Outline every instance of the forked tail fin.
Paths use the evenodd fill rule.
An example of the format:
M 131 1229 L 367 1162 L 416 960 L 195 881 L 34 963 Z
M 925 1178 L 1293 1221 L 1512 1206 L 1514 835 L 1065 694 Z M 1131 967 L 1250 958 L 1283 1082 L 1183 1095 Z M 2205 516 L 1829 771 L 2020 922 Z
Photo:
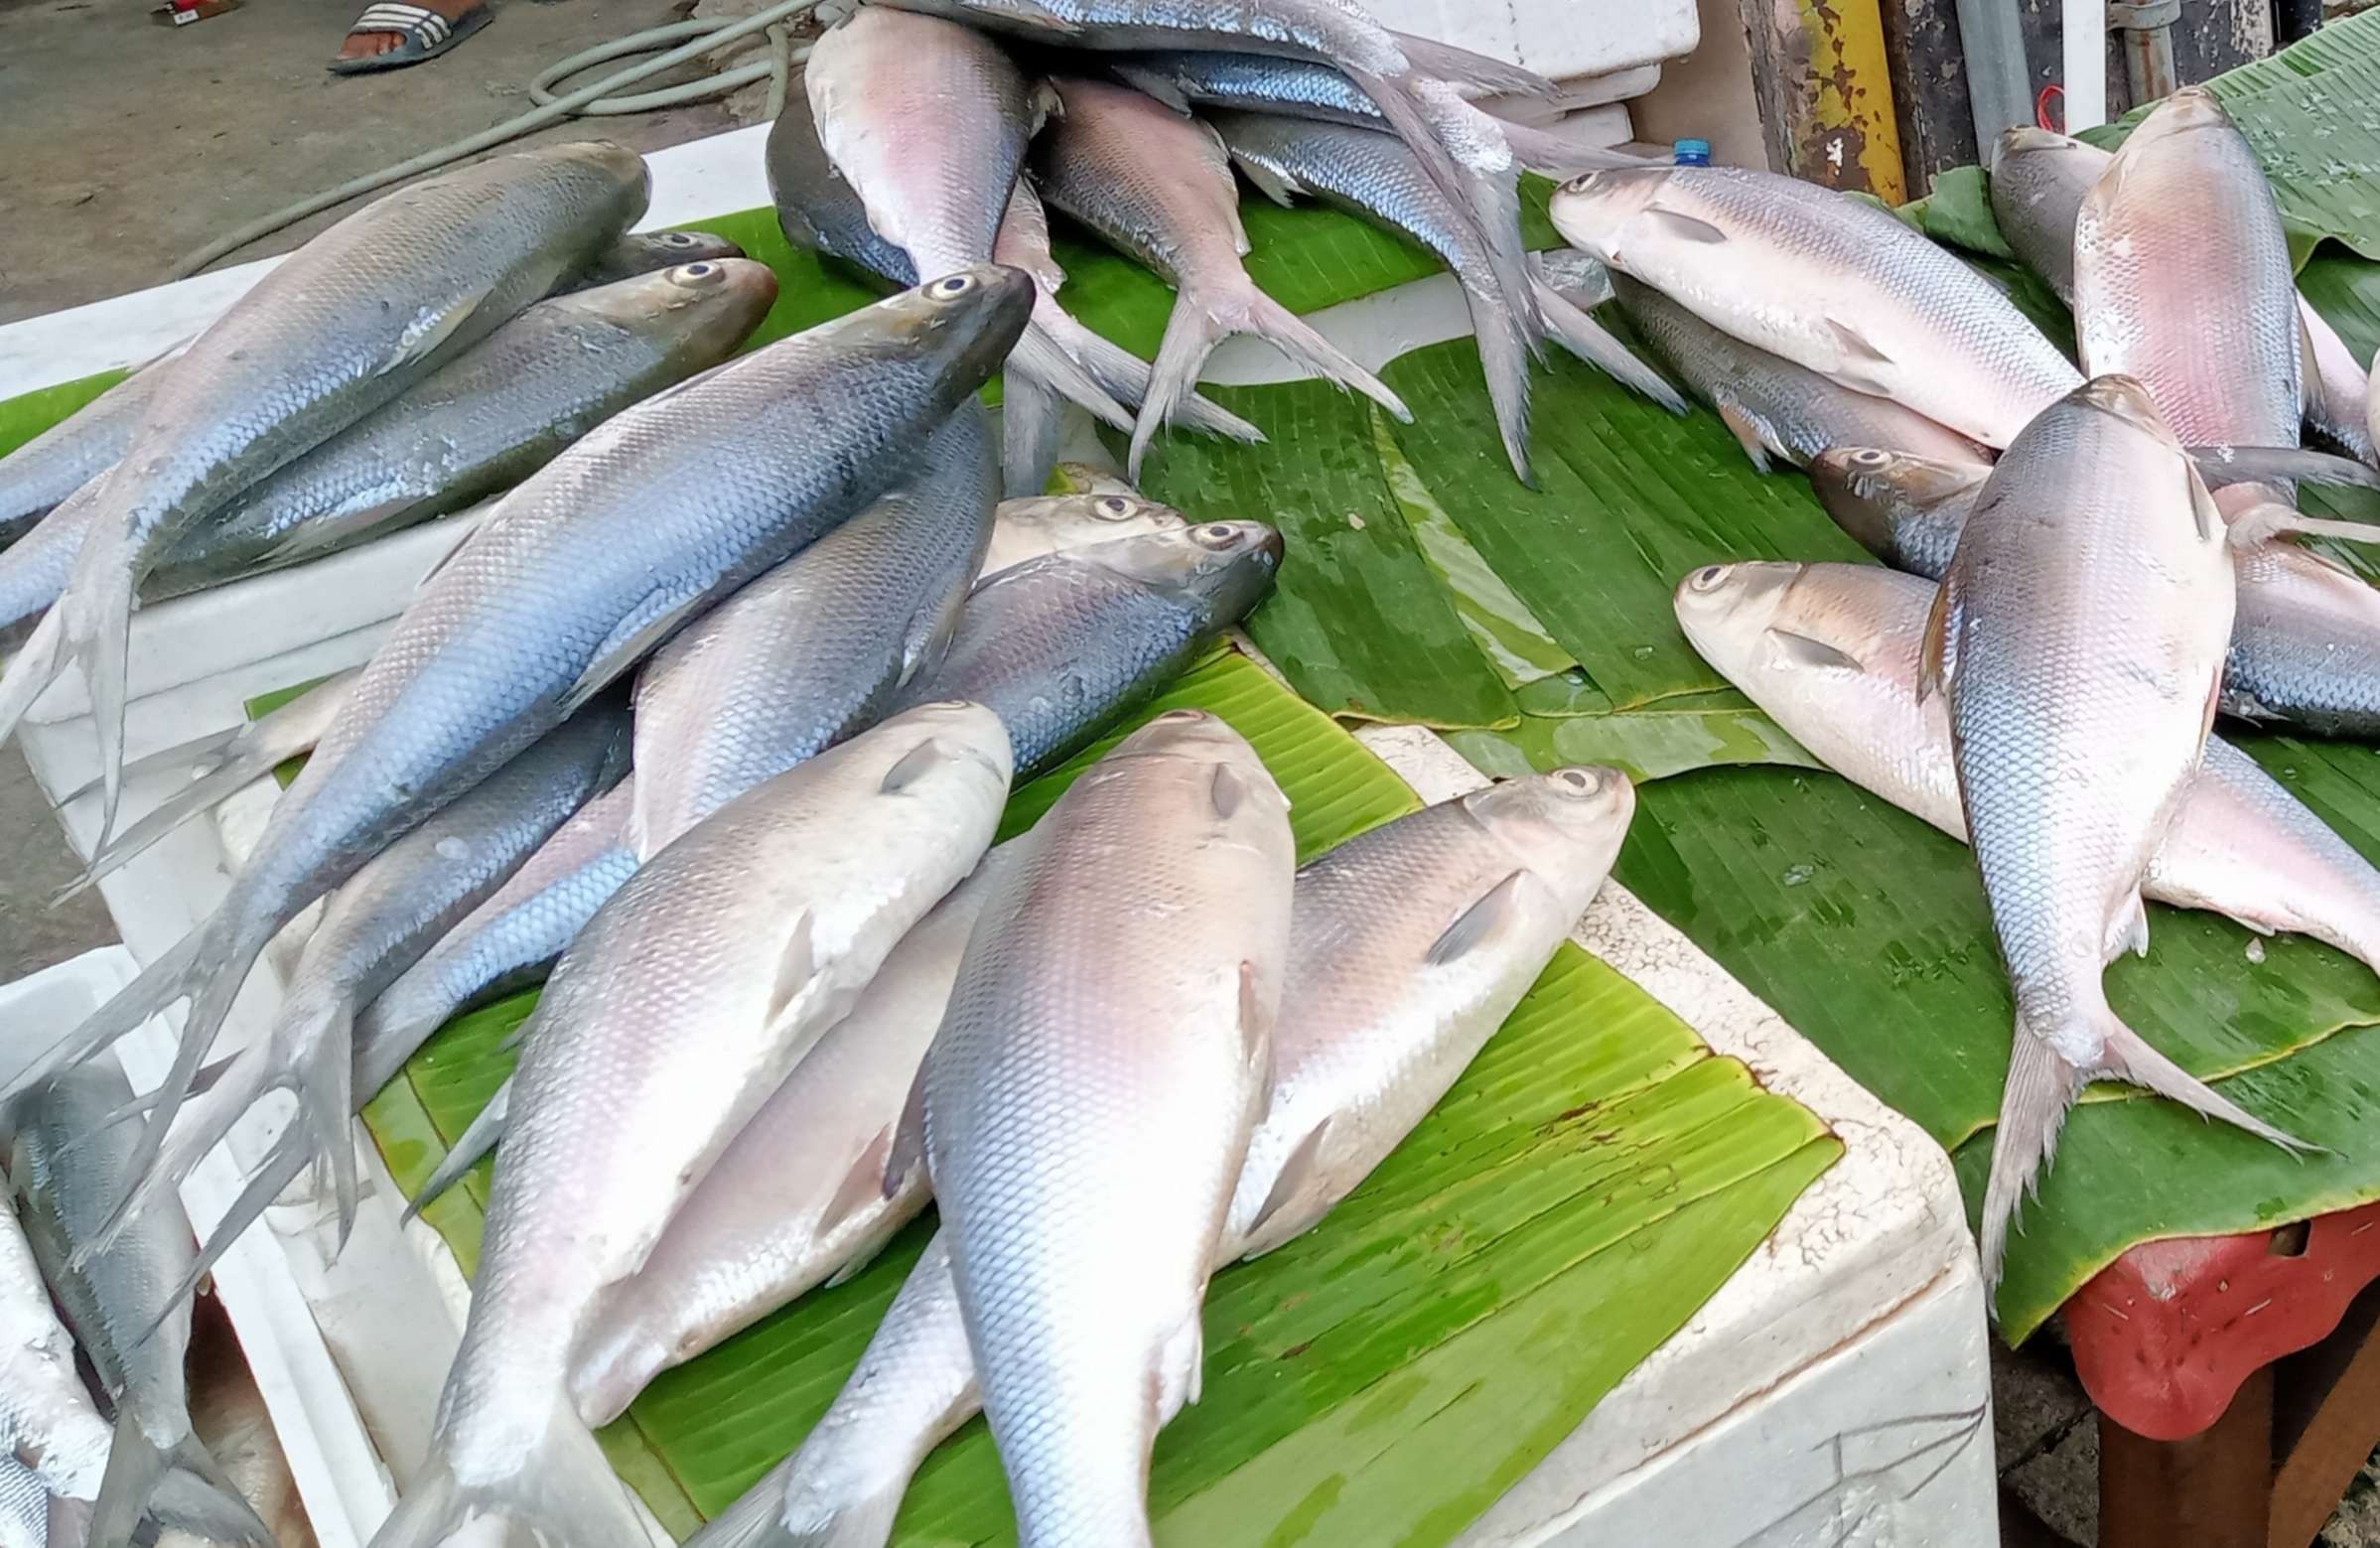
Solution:
M 530 1528 L 556 1548 L 666 1548 L 652 1540 L 594 1437 L 558 1390 L 543 1425 L 527 1450 L 505 1457 L 470 1456 L 468 1481 L 457 1475 L 452 1438 L 442 1426 L 431 1457 L 373 1538 L 369 1548 L 437 1548 L 469 1520 L 492 1514 Z

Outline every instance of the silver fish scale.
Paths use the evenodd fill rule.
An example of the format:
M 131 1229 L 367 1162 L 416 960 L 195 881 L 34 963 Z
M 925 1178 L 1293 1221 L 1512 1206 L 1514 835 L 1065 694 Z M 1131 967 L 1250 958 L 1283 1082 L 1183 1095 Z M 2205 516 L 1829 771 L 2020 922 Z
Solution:
M 787 92 L 785 105 L 770 131 L 765 149 L 765 173 L 781 225 L 789 241 L 869 270 L 899 285 L 911 286 L 917 282 L 916 268 L 906 250 L 882 237 L 869 222 L 864 204 L 833 165 L 820 142 L 806 90 Z
M 1285 802 L 1246 744 L 1197 711 L 1161 717 L 1076 780 L 1041 824 L 1014 878 L 979 919 L 924 1071 L 926 1153 L 994 1434 L 1012 1485 L 1023 1548 L 1116 1548 L 1148 1541 L 1145 1489 L 1150 1444 L 1197 1383 L 1200 1303 L 1223 1216 L 1267 1080 L 1271 1024 L 1280 989 L 1294 860 Z
M 151 550 L 188 522 L 229 499 L 240 488 L 400 391 L 450 352 L 490 333 L 584 263 L 635 218 L 646 206 L 646 175 L 640 158 L 621 147 L 596 142 L 495 158 L 385 196 L 329 228 L 273 269 L 166 368 L 111 486 L 102 527 L 123 525 L 140 550 Z
M 2011 248 L 2071 307 L 2074 299 L 2075 231 L 2081 205 L 2111 158 L 2110 153 L 2084 143 L 2035 131 L 2022 148 L 2004 143 L 1989 172 L 1989 198 L 1996 219 Z
M 632 846 L 647 857 L 730 799 L 872 723 L 946 637 L 989 538 L 1000 479 L 987 416 L 966 402 L 931 437 L 908 484 L 744 589 L 665 647 L 640 674 L 635 696 L 640 756 Z
M 970 595 L 944 660 L 903 693 L 902 705 L 960 698 L 984 704 L 998 714 L 1011 735 L 1021 778 L 1055 765 L 1083 745 L 1110 717 L 1153 693 L 1178 672 L 1220 625 L 1200 600 L 1170 594 L 1064 553 L 1007 570 L 983 583 Z
M 85 1499 L 94 1497 L 109 1452 L 109 1432 L 94 1411 L 76 1368 L 73 1342 L 54 1313 L 51 1296 L 13 1208 L 0 1208 L 0 1452 L 27 1459 L 48 1487 Z
M 1946 686 L 1968 827 L 2024 1025 L 2078 1069 L 2098 1068 L 2104 1047 L 2103 945 L 2138 885 L 2198 759 L 2208 700 L 2231 616 L 2231 569 L 2221 531 L 2201 536 L 2191 500 L 2196 482 L 2177 446 L 2132 419 L 2084 402 L 2079 392 L 2036 418 L 1987 481 L 1946 581 Z
M 1471 222 L 1453 207 L 1403 142 L 1375 127 L 1369 129 L 1285 119 L 1260 113 L 1218 114 L 1216 124 L 1234 155 L 1266 165 L 1309 189 L 1326 202 L 1368 218 L 1385 219 L 1445 258 L 1461 274 L 1486 274 L 1491 259 Z M 1316 72 L 1343 82 L 1358 98 L 1362 94 L 1328 68 L 1243 56 L 1238 60 L 1254 70 Z M 1231 56 L 1198 56 L 1229 61 Z
M 55 602 L 74 570 L 76 559 L 98 507 L 98 497 L 104 483 L 95 480 L 70 493 L 23 536 L 0 552 L 0 627 L 32 617 Z
M 1140 71 L 1171 85 L 1192 103 L 1277 113 L 1296 113 L 1322 121 L 1384 131 L 1389 127 L 1377 104 L 1342 72 L 1320 63 L 1262 55 L 1188 50 L 1122 56 L 1111 64 L 1128 76 Z
M 2367 582 L 2323 558 L 2284 542 L 2267 542 L 2237 553 L 2238 602 L 2225 677 L 2225 710 L 2248 720 L 2282 719 L 2326 735 L 2380 736 L 2380 597 Z
M 1136 91 L 1096 81 L 1069 79 L 1059 84 L 1067 108 L 1036 144 L 1037 182 L 1047 202 L 1076 217 L 1179 288 L 1187 275 L 1238 270 L 1248 244 L 1239 220 L 1237 191 L 1226 152 L 1210 128 L 1179 116 Z
M 1035 6 L 1036 17 L 1053 17 L 1071 29 L 1063 41 L 1074 46 L 1105 50 L 1170 50 L 1203 48 L 1288 55 L 1393 76 L 1409 67 L 1395 39 L 1364 13 L 1321 0 L 1048 0 Z M 1015 30 L 1044 45 L 1055 40 L 1040 21 L 1020 25 L 1007 22 L 1010 8 L 1000 0 L 882 0 L 906 10 L 951 16 L 994 31 Z
M 77 1269 L 70 1261 L 80 1244 L 94 1237 L 133 1184 L 132 1160 L 140 1138 L 139 1124 L 105 1121 L 132 1100 L 132 1091 L 112 1061 L 98 1060 L 67 1070 L 11 1104 L 16 1130 L 9 1174 L 30 1197 L 26 1233 L 65 1314 L 109 1394 L 136 1414 L 142 1431 L 167 1450 L 190 1433 L 184 1370 L 191 1329 L 187 1312 L 165 1319 L 155 1333 L 142 1337 L 195 1257 L 190 1225 L 177 1200 L 140 1211 L 122 1233 Z
M 2137 129 L 2083 203 L 2073 234 L 2077 344 L 2087 373 L 2125 372 L 2147 384 L 2162 414 L 2183 443 L 2295 446 L 2301 421 L 2302 343 L 2293 265 L 2275 198 L 2250 147 L 2212 98 L 2195 89 L 2169 98 Z
M 165 553 L 142 593 L 151 598 L 179 595 L 254 569 L 296 530 L 342 528 L 351 542 L 394 523 L 458 507 L 515 483 L 610 415 L 724 357 L 765 312 L 770 295 L 743 278 L 758 266 L 718 266 L 690 282 L 660 275 L 538 303 L 429 376 L 418 388 L 279 469 L 215 519 L 188 533 Z M 326 540 L 307 552 L 322 553 L 336 545 Z
M 72 415 L 0 458 L 0 543 L 14 543 L 35 527 L 43 515 L 117 462 L 143 415 L 162 373 L 145 368 L 116 383 Z
M 1945 461 L 1987 461 L 1989 455 L 1975 442 L 1890 399 L 1851 390 L 1797 364 L 1734 339 L 1655 290 L 1623 273 L 1611 276 L 1615 294 L 1632 325 L 1702 397 L 1750 416 L 1797 466 L 1833 446 L 1873 446 Z

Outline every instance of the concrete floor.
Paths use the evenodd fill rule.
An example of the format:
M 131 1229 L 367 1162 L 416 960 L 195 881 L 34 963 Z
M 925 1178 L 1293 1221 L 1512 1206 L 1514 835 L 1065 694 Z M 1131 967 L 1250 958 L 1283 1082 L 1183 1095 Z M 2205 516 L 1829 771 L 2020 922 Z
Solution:
M 178 30 L 151 23 L 138 0 L 0 0 L 0 323 L 166 281 L 176 259 L 226 229 L 314 192 L 509 118 L 528 107 L 527 81 L 549 63 L 597 43 L 680 16 L 669 0 L 495 0 L 498 21 L 452 55 L 427 67 L 361 78 L 334 77 L 322 69 L 362 0 L 246 0 L 242 8 Z M 2095 1530 L 2096 1432 L 2062 1355 L 1997 1353 L 1998 1440 L 2005 1486 L 2062 1543 L 2088 1544 Z M 44 903 L 75 869 L 20 756 L 0 749 L 0 852 L 12 857 L 8 885 L 0 888 L 0 982 L 113 938 L 107 917 L 93 896 L 52 911 Z M 542 140 L 601 133 L 647 150 L 729 127 L 724 108 L 700 106 L 547 129 Z M 2380 1548 L 2380 1478 L 2369 1472 L 2319 1548 Z M 251 257 L 291 245 L 338 215 L 334 211 L 246 252 Z

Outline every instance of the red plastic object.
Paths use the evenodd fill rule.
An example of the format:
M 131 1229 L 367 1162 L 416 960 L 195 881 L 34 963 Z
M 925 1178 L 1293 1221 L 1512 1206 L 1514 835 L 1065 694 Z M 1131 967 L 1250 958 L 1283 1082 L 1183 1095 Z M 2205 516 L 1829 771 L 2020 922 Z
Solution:
M 2271 1230 L 2232 1236 L 2177 1238 L 2133 1248 L 2086 1284 L 2064 1307 L 2066 1324 L 2080 1379 L 2095 1405 L 2124 1428 L 2149 1439 L 2172 1442 L 2200 1433 L 2219 1420 L 2244 1379 L 2267 1363 L 2317 1342 L 2335 1328 L 2351 1300 L 2380 1274 L 2380 1202 L 2315 1218 L 2307 1224 L 2304 1251 L 2291 1255 Z

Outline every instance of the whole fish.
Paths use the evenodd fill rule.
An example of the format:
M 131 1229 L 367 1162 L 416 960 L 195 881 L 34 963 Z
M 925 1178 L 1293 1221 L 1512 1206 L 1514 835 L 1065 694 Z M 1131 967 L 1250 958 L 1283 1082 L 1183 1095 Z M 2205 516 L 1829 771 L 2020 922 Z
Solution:
M 713 262 L 746 257 L 744 249 L 732 239 L 704 230 L 662 230 L 622 235 L 574 276 L 564 281 L 555 293 L 559 295 L 609 285 L 659 270 L 696 262 Z
M 1678 167 L 1598 171 L 1564 186 L 1550 202 L 1554 223 L 1574 246 L 1656 289 L 1724 332 L 1856 391 L 1889 398 L 1988 447 L 2006 447 L 2033 416 L 2081 380 L 2071 364 L 1991 282 L 1885 211 L 1796 179 L 1740 168 Z
M 573 717 L 373 858 L 332 894 L 282 997 L 269 1032 L 240 1051 L 163 1147 L 155 1166 L 136 1178 L 98 1238 L 103 1241 L 166 1189 L 178 1186 L 265 1093 L 281 1088 L 296 1098 L 298 1123 L 330 1170 L 343 1243 L 361 1194 L 348 1124 L 357 1104 L 351 1085 L 353 1017 L 517 869 L 575 811 L 618 781 L 630 760 L 627 694 L 617 689 Z M 226 1241 L 245 1228 L 249 1218 L 228 1214 L 215 1228 Z
M 1946 711 L 1938 695 L 1920 702 L 1915 694 L 1924 624 L 1936 589 L 1919 578 L 1862 565 L 1751 563 L 1705 567 L 1679 585 L 1675 610 L 1687 637 L 1710 663 L 1827 766 L 1863 787 L 1963 841 L 1966 837 Z M 2152 901 L 2222 914 L 2258 931 L 2305 933 L 2348 952 L 2380 971 L 2380 873 L 2245 754 L 2213 736 L 2149 866 L 2141 890 Z
M 701 261 L 537 303 L 441 367 L 409 392 L 277 471 L 168 551 L 142 589 L 147 599 L 181 595 L 241 575 L 311 559 L 476 501 L 517 483 L 612 414 L 728 357 L 767 313 L 776 294 L 775 277 L 764 263 L 733 259 Z
M 2328 735 L 2380 736 L 2380 591 L 2324 557 L 2288 542 L 2258 542 L 2232 549 L 2237 594 L 2220 707 L 2225 714 L 2254 722 L 2279 720 Z M 1871 448 L 1838 448 L 1821 455 L 1809 470 L 1821 500 L 1836 520 L 1882 559 L 1913 574 L 1936 579 L 1947 569 L 1987 472 L 1976 467 L 1932 463 Z M 2320 454 L 2280 449 L 2200 448 L 2195 460 L 2210 487 L 2302 476 L 2318 461 L 2359 468 Z
M 2080 207 L 2110 163 L 2113 153 L 2065 136 L 2027 125 L 2005 130 L 1996 146 L 1989 182 L 1991 204 L 2000 228 L 2012 249 L 2071 306 L 2073 301 L 2074 237 Z M 2306 418 L 2309 425 L 2367 464 L 2374 462 L 2373 439 L 2365 420 L 2371 402 L 2365 377 L 2351 351 L 2302 294 L 2297 299 L 2307 352 L 2302 370 L 2307 388 Z
M 2122 376 L 2095 378 L 2046 411 L 2015 441 L 1986 482 L 1945 578 L 1928 628 L 1919 692 L 1939 689 L 1947 705 L 1963 811 L 2018 1006 L 2014 1048 L 1983 1210 L 1983 1267 L 1996 1284 L 2019 1199 L 2050 1156 L 2066 1110 L 2089 1077 L 2121 1077 L 2292 1149 L 2303 1143 L 2246 1113 L 2153 1048 L 2109 1009 L 2102 980 L 2105 961 L 2123 948 L 2147 949 L 2140 886 L 2199 763 L 2231 631 L 2235 588 L 2225 525 L 2209 493 L 2141 383 Z
M 1757 469 L 1766 473 L 1770 456 L 1803 467 L 1831 446 L 1880 447 L 1946 462 L 1974 465 L 1980 480 L 1993 455 L 1978 443 L 1891 400 L 1845 388 L 1824 376 L 1735 339 L 1661 293 L 1622 274 L 1613 275 L 1614 293 L 1631 324 L 1684 381 L 1713 406 Z
M 130 1087 L 113 1064 L 102 1062 L 67 1072 L 11 1104 L 9 1176 L 26 1202 L 26 1239 L 116 1413 L 115 1431 L 87 1530 L 91 1544 L 127 1543 L 170 1474 L 179 1474 L 179 1491 L 209 1500 L 206 1530 L 223 1542 L 270 1544 L 273 1537 L 192 1430 L 185 1367 L 190 1336 L 188 1309 L 161 1318 L 164 1292 L 192 1258 L 191 1227 L 177 1201 L 111 1242 L 102 1242 L 102 1224 L 133 1178 L 128 1169 L 138 1135 L 113 1121 L 133 1101 Z
M 846 1018 L 822 1038 L 740 1132 L 670 1223 L 638 1274 L 608 1296 L 578 1350 L 572 1388 L 581 1418 L 596 1426 L 617 1418 L 653 1376 L 708 1349 L 810 1289 L 863 1267 L 929 1199 L 926 1178 L 914 1158 L 896 1173 L 891 1144 L 947 1004 L 969 933 L 1019 850 L 1012 844 L 996 851 L 899 942 Z
M 610 142 L 585 142 L 496 157 L 388 193 L 321 233 L 276 266 L 165 367 L 115 470 L 109 473 L 62 601 L 0 677 L 0 734 L 13 727 L 45 686 L 70 661 L 80 661 L 90 688 L 102 774 L 103 832 L 112 829 L 118 796 L 129 620 L 136 590 L 173 542 L 249 485 L 392 398 L 449 356 L 489 334 L 614 240 L 644 210 L 648 181 L 641 157 Z
M 1004 381 L 1004 473 L 1009 490 L 1038 494 L 1047 480 L 1060 397 L 1075 401 L 1120 430 L 1132 422 L 1124 404 L 1138 404 L 1148 391 L 1149 364 L 1080 324 L 1055 299 L 1066 276 L 1050 251 L 1046 216 L 1030 186 L 1017 177 L 992 241 L 991 257 L 1033 274 L 1037 285 L 1030 336 L 1055 345 L 1055 352 L 1027 345 L 1025 366 Z M 766 173 L 787 239 L 865 268 L 898 285 L 915 284 L 917 269 L 909 250 L 879 233 L 858 191 L 827 154 L 807 92 L 791 93 L 767 139 Z M 1183 412 L 1184 425 L 1251 441 L 1263 439 L 1255 427 L 1199 395 Z M 878 156 L 876 181 L 931 204 L 935 191 L 918 187 L 915 167 Z M 855 101 L 864 123 L 883 110 L 863 87 Z M 964 206 L 976 196 L 961 190 L 937 196 Z M 972 46 L 953 57 L 954 63 L 975 58 Z
M 1061 795 L 977 922 L 920 1077 L 923 1146 L 989 1419 L 1016 1505 L 1020 1546 L 1149 1544 L 1145 1481 L 1155 1435 L 1199 1388 L 1202 1297 L 1237 1176 L 1265 1096 L 1290 915 L 1294 854 L 1285 798 L 1247 742 L 1203 711 L 1171 710 L 1133 734 Z
M 1035 165 L 1043 196 L 1175 285 L 1177 296 L 1132 435 L 1127 474 L 1136 479 L 1149 443 L 1195 381 L 1201 364 L 1217 344 L 1234 333 L 1256 333 L 1303 366 L 1374 399 L 1403 421 L 1411 412 L 1379 379 L 1256 287 L 1240 261 L 1250 248 L 1239 215 L 1229 157 L 1211 127 L 1180 115 L 1136 89 L 1068 75 L 1051 80 L 1062 105 L 1058 118 L 1037 146 Z
M 1601 886 L 1631 817 L 1634 790 L 1616 771 L 1586 768 L 1527 777 L 1454 799 L 1368 831 L 1299 871 L 1268 1106 L 1240 1172 L 1217 1263 L 1270 1250 L 1315 1224 L 1361 1182 L 1432 1108 L 1518 1002 Z M 939 1238 L 912 1272 L 849 1382 L 802 1448 L 697 1536 L 703 1548 L 831 1543 L 838 1548 L 876 1548 L 885 1541 L 913 1469 L 979 1405 L 974 1369 Z
M 1508 458 L 1520 479 L 1529 482 L 1529 363 L 1538 336 L 1558 313 L 1563 315 L 1553 334 L 1590 363 L 1677 411 L 1684 407 L 1672 388 L 1577 308 L 1540 282 L 1533 286 L 1538 312 L 1525 316 L 1508 305 L 1497 271 L 1498 257 L 1477 246 L 1472 227 L 1429 179 L 1401 140 L 1372 130 L 1264 114 L 1217 112 L 1209 117 L 1234 160 L 1257 187 L 1285 206 L 1300 193 L 1390 226 L 1431 248 L 1449 263 L 1463 289 Z M 1249 64 L 1276 64 L 1241 55 Z
M 2173 431 L 2185 443 L 2296 444 L 2304 401 L 2302 329 L 2288 242 L 2274 196 L 2247 142 L 2211 93 L 2192 85 L 2161 101 L 2126 141 L 2082 203 L 2073 231 L 2075 320 L 2079 357 L 2090 374 L 2121 372 L 2141 381 Z M 2226 513 L 2265 497 L 2288 499 L 2286 489 L 2267 493 L 2250 488 L 2217 500 Z
M 490 1202 L 481 1269 L 461 1348 L 442 1395 L 427 1465 L 373 1540 L 377 1548 L 417 1548 L 442 1541 L 469 1517 L 496 1513 L 584 1548 L 644 1540 L 622 1486 L 570 1401 L 572 1355 L 606 1294 L 639 1269 L 687 1196 L 797 1059 L 846 1013 L 898 940 L 982 858 L 1008 793 L 1011 760 L 997 719 L 977 705 L 935 705 L 898 716 L 739 797 L 639 870 L 565 953 L 523 1039 L 509 1145 Z
M 283 922 L 535 740 L 714 603 L 842 522 L 899 477 L 910 450 L 987 377 L 1025 323 L 1032 281 L 1016 271 L 989 266 L 952 275 L 764 348 L 616 416 L 520 486 L 419 592 L 350 690 L 346 711 L 287 792 L 217 911 L 99 1011 L 37 1057 L 12 1090 L 111 1041 L 176 999 L 193 997 L 176 1061 L 161 1089 L 153 1137 L 170 1122 L 248 968 Z
M 989 706 L 1009 729 L 1021 779 L 1049 770 L 1085 745 L 1115 716 L 1154 695 L 1269 592 L 1284 549 L 1278 530 L 1257 522 L 1211 522 L 1184 530 L 1125 538 L 1026 562 L 980 583 L 970 596 L 943 662 L 907 690 L 903 703 L 956 697 Z
M 365 1048 L 384 1045 L 392 1057 L 382 1059 L 392 1071 L 453 1015 L 489 993 L 534 981 L 639 863 L 627 835 L 635 798 L 633 777 L 566 823 L 498 892 L 441 941 L 367 1009 L 357 1024 L 358 1058 Z M 1185 524 L 1178 512 L 1132 495 L 1050 496 L 999 505 L 986 575 L 1024 558 L 1116 539 L 1116 534 L 1177 531 Z M 502 1122 L 500 1113 L 457 1142 L 416 1201 L 442 1193 L 493 1144 Z M 358 1092 L 376 1091 L 378 1082 L 358 1083 Z

